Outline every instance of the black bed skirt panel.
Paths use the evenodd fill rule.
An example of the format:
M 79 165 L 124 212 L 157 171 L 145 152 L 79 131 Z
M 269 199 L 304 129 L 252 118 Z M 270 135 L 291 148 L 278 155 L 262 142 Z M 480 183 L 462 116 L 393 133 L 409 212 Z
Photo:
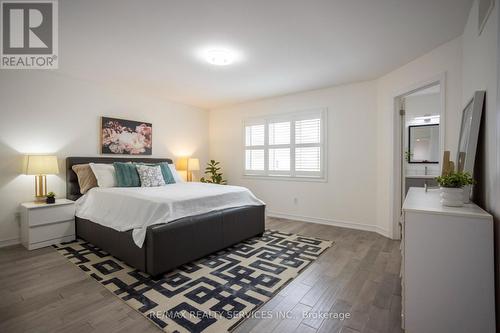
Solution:
M 265 229 L 265 206 L 246 206 L 215 211 L 204 214 L 182 218 L 168 223 L 148 227 L 144 245 L 141 249 L 133 242 L 132 231 L 120 232 L 115 230 L 84 219 L 76 218 L 76 228 L 77 236 L 97 246 L 133 267 L 152 275 L 157 276 L 167 272 L 181 265 L 203 257 L 249 238 L 262 234 Z

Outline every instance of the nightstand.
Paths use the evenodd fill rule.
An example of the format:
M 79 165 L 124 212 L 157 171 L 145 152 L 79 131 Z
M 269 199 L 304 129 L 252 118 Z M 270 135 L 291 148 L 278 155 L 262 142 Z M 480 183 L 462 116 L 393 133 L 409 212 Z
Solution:
M 75 239 L 75 208 L 74 201 L 63 199 L 57 199 L 55 204 L 51 204 L 32 202 L 21 204 L 21 242 L 27 249 L 31 250 L 63 242 L 71 241 Z

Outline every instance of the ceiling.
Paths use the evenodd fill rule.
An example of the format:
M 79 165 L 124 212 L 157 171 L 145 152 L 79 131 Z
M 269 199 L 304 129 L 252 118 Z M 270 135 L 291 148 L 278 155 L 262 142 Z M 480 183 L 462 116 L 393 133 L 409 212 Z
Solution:
M 424 54 L 443 43 L 461 35 L 472 0 L 212 0 L 208 1 L 180 0 L 133 0 L 84 0 L 59 1 L 59 61 L 61 74 L 120 87 L 207 109 L 258 99 L 376 78 Z M 226 47 L 239 52 L 240 58 L 234 65 L 220 67 L 212 66 L 201 60 L 198 54 L 208 47 Z

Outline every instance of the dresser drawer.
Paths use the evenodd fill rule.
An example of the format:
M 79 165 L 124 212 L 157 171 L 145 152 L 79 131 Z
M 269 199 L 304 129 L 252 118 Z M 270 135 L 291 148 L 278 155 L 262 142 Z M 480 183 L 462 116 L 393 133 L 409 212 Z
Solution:
M 56 223 L 49 224 L 45 225 L 41 225 L 30 228 L 29 233 L 30 243 L 32 244 L 58 238 L 61 238 L 66 236 L 70 236 L 75 234 L 75 223 L 73 218 L 73 220 Z
M 74 219 L 75 209 L 73 203 L 68 205 L 62 205 L 50 207 L 45 207 L 34 209 L 30 209 L 28 212 L 28 219 L 30 227 L 35 226 L 51 223 L 72 220 Z

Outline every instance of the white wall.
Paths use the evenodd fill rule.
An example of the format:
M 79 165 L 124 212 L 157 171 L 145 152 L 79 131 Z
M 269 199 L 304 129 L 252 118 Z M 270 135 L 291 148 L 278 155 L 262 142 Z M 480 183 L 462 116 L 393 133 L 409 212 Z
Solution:
M 412 95 L 405 98 L 406 122 L 412 122 L 415 117 L 420 117 L 428 115 L 440 115 L 441 102 L 441 98 L 440 93 L 434 93 L 430 94 L 424 94 Z
M 445 149 L 456 151 L 462 102 L 461 65 L 462 42 L 459 37 L 375 81 L 341 86 L 258 101 L 210 111 L 210 157 L 221 161 L 230 182 L 248 187 L 267 203 L 269 212 L 274 215 L 377 231 L 383 235 L 393 236 L 393 180 L 394 98 L 420 86 L 424 82 L 445 77 L 445 84 L 442 91 L 445 95 Z M 306 109 L 316 107 L 329 107 L 328 150 L 328 183 L 291 182 L 250 179 L 243 177 L 243 121 L 246 117 Z M 294 198 L 298 198 L 298 204 L 294 205 Z
M 462 94 L 462 103 L 465 104 L 472 96 L 475 90 L 486 90 L 486 98 L 481 131 L 481 137 L 479 143 L 483 148 L 478 150 L 479 158 L 475 178 L 479 178 L 476 186 L 477 202 L 493 215 L 495 223 L 496 289 L 497 305 L 500 297 L 500 269 L 499 265 L 500 251 L 500 113 L 498 90 L 498 83 L 500 79 L 499 70 L 499 29 L 498 22 L 500 14 L 500 4 L 498 0 L 480 36 L 478 36 L 478 1 L 474 2 L 463 35 L 463 54 L 462 69 L 463 73 Z M 497 327 L 500 327 L 500 307 L 497 306 Z
M 210 111 L 210 158 L 220 160 L 229 183 L 247 186 L 260 198 L 266 202 L 268 213 L 272 215 L 354 227 L 376 231 L 376 191 L 377 167 L 376 144 L 377 140 L 376 115 L 376 83 L 371 81 L 268 99 Z M 243 121 L 249 117 L 319 108 L 328 107 L 328 182 L 313 182 L 252 179 L 243 177 Z M 299 202 L 294 205 L 294 198 Z
M 439 78 L 445 74 L 445 86 L 440 88 L 445 95 L 445 139 L 444 146 L 446 150 L 451 150 L 453 157 L 457 146 L 462 100 L 461 69 L 461 57 L 462 49 L 461 36 L 442 45 L 425 55 L 380 78 L 377 82 L 378 89 L 377 104 L 378 141 L 377 148 L 378 170 L 377 181 L 377 223 L 381 229 L 394 231 L 394 190 L 393 192 L 395 170 L 393 161 L 395 112 L 394 99 L 397 96 L 419 87 L 422 83 Z
M 493 209 L 500 199 L 495 192 L 500 183 L 496 183 L 495 175 L 496 169 L 498 149 L 496 138 L 496 126 L 497 80 L 497 29 L 498 19 L 495 11 L 493 11 L 483 30 L 482 34 L 478 37 L 478 4 L 476 0 L 472 8 L 464 31 L 463 40 L 463 53 L 462 70 L 464 79 L 462 86 L 462 104 L 466 105 L 476 90 L 486 90 L 486 97 L 485 106 L 483 115 L 484 125 L 481 129 L 483 135 L 484 149 L 484 157 L 481 163 L 481 177 L 484 177 L 484 187 L 482 188 L 481 199 L 487 209 Z M 497 212 L 500 213 L 500 207 L 497 206 Z
M 68 156 L 99 156 L 99 118 L 103 115 L 150 122 L 153 124 L 153 157 L 171 157 L 192 155 L 200 158 L 201 163 L 205 163 L 208 155 L 208 116 L 207 111 L 196 108 L 138 95 L 131 91 L 118 91 L 89 82 L 63 76 L 53 72 L 43 71 L 5 70 L 0 73 L 0 99 L 1 103 L 0 144 L 0 246 L 17 241 L 19 235 L 18 224 L 14 217 L 20 202 L 33 200 L 34 176 L 20 175 L 21 155 L 28 153 L 55 153 L 60 159 L 61 174 L 56 176 L 48 176 L 49 191 L 55 191 L 60 198 L 65 196 L 64 158 Z

